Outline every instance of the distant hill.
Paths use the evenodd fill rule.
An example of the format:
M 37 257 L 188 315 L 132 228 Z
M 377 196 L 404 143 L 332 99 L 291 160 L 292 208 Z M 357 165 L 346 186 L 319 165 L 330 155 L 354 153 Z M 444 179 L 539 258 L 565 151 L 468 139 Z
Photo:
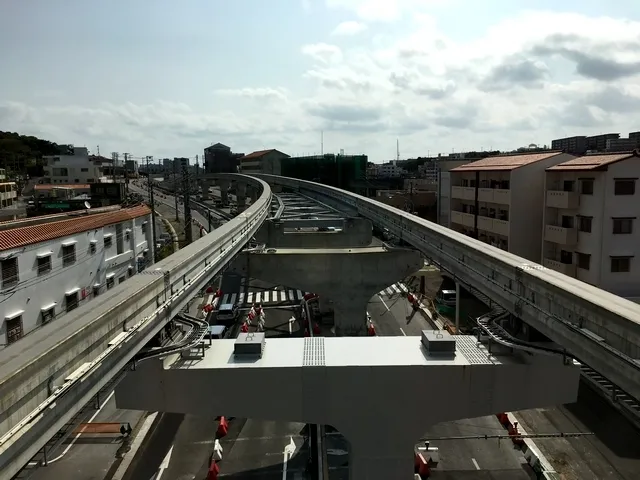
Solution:
M 32 136 L 27 136 L 12 132 L 4 132 L 0 131 L 0 167 L 5 168 L 8 174 L 12 176 L 16 174 L 35 176 L 43 176 L 43 166 L 42 157 L 46 155 L 57 155 L 69 147 L 65 145 L 59 145 L 55 143 Z

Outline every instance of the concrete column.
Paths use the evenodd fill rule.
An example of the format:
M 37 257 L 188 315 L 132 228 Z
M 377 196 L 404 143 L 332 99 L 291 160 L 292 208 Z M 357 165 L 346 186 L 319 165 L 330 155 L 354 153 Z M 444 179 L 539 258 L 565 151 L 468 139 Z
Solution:
M 220 187 L 221 197 L 221 198 L 223 205 L 229 205 L 228 190 L 230 186 L 230 181 L 225 179 L 218 179 L 216 184 Z
M 256 187 L 248 186 L 248 187 L 247 191 L 250 198 L 252 204 L 256 202 L 258 198 L 258 190 Z
M 246 205 L 247 189 L 247 184 L 245 183 L 237 182 L 236 185 L 236 195 L 238 208 L 243 210 Z
M 333 301 L 334 309 L 335 331 L 338 336 L 351 336 L 366 335 L 366 305 L 373 296 L 384 288 L 411 275 L 422 266 L 423 261 L 419 252 L 406 249 L 388 249 L 384 247 L 355 248 L 315 250 L 309 249 L 278 249 L 274 251 L 257 253 L 241 253 L 231 264 L 230 269 L 246 276 L 315 293 Z
M 455 283 L 456 301 L 455 310 L 455 323 L 456 333 L 459 333 L 460 313 L 460 284 L 457 280 Z
M 205 180 L 200 182 L 200 184 L 202 191 L 202 199 L 205 200 L 209 200 L 210 198 L 209 190 L 210 186 L 210 182 Z

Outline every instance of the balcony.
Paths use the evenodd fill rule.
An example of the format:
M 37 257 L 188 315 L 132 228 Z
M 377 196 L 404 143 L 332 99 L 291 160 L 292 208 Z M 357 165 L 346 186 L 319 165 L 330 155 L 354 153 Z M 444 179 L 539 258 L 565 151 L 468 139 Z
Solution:
M 509 231 L 510 228 L 509 221 L 483 216 L 478 216 L 478 229 L 504 236 L 508 237 L 510 232 Z
M 563 209 L 574 209 L 578 208 L 579 204 L 579 195 L 577 192 L 573 192 L 553 190 L 548 190 L 546 193 L 546 205 L 547 207 Z
M 451 197 L 455 199 L 470 200 L 475 201 L 475 187 L 451 186 Z
M 474 228 L 474 216 L 475 215 L 451 210 L 451 222 L 456 224 Z
M 559 226 L 551 225 L 546 225 L 544 238 L 547 241 L 562 245 L 575 245 L 577 242 L 577 228 L 567 228 Z
M 505 205 L 510 205 L 510 189 L 481 188 L 478 189 L 478 190 L 478 201 L 485 202 L 500 204 Z
M 549 258 L 544 258 L 543 266 L 568 276 L 575 277 L 576 275 L 576 265 L 569 263 L 565 263 Z

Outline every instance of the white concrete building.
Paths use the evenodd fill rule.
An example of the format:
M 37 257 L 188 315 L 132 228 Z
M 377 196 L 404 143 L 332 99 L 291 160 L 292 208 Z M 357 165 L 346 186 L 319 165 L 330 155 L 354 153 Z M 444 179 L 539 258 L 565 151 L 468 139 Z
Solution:
M 637 185 L 640 174 L 640 153 L 614 153 L 589 155 L 565 162 L 547 169 L 542 265 L 621 296 L 634 297 L 640 296 L 640 262 L 634 257 L 640 246 L 640 228 L 636 222 L 640 216 L 640 192 Z
M 404 168 L 400 167 L 396 164 L 396 161 L 392 161 L 392 162 L 376 165 L 378 178 L 396 178 L 401 177 L 407 174 L 407 172 Z
M 102 161 L 98 159 L 99 157 L 94 158 L 90 157 L 87 148 L 83 147 L 73 147 L 74 155 L 64 155 L 48 156 L 42 157 L 47 161 L 44 167 L 45 177 L 49 178 L 51 184 L 83 184 L 96 183 L 103 180 L 103 172 Z
M 558 152 L 511 154 L 486 158 L 451 169 L 451 207 L 450 216 L 451 228 L 536 263 L 540 261 L 543 224 L 545 170 L 552 166 L 576 158 L 571 155 Z
M 438 163 L 437 196 L 437 223 L 446 227 L 451 228 L 450 218 L 451 202 L 451 176 L 450 169 L 469 163 L 464 160 L 445 160 Z
M 42 324 L 53 321 L 84 302 L 121 283 L 153 262 L 153 247 L 149 207 L 137 206 L 130 208 L 109 207 L 86 212 L 39 217 L 9 222 L 0 223 L 0 323 L 0 347 L 15 342 Z

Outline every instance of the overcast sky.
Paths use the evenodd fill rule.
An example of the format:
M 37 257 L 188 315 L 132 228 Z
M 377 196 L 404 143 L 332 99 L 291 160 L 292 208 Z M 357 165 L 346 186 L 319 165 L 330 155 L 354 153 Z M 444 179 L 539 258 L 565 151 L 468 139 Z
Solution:
M 0 129 L 30 134 L 61 143 L 85 145 L 91 150 L 129 152 L 135 156 L 195 156 L 211 143 L 221 142 L 240 152 L 276 148 L 292 155 L 319 153 L 322 130 L 325 152 L 366 153 L 375 162 L 395 158 L 398 138 L 401 158 L 478 149 L 511 149 L 532 143 L 544 144 L 563 136 L 640 130 L 640 1 L 636 0 L 153 0 L 0 0 Z

